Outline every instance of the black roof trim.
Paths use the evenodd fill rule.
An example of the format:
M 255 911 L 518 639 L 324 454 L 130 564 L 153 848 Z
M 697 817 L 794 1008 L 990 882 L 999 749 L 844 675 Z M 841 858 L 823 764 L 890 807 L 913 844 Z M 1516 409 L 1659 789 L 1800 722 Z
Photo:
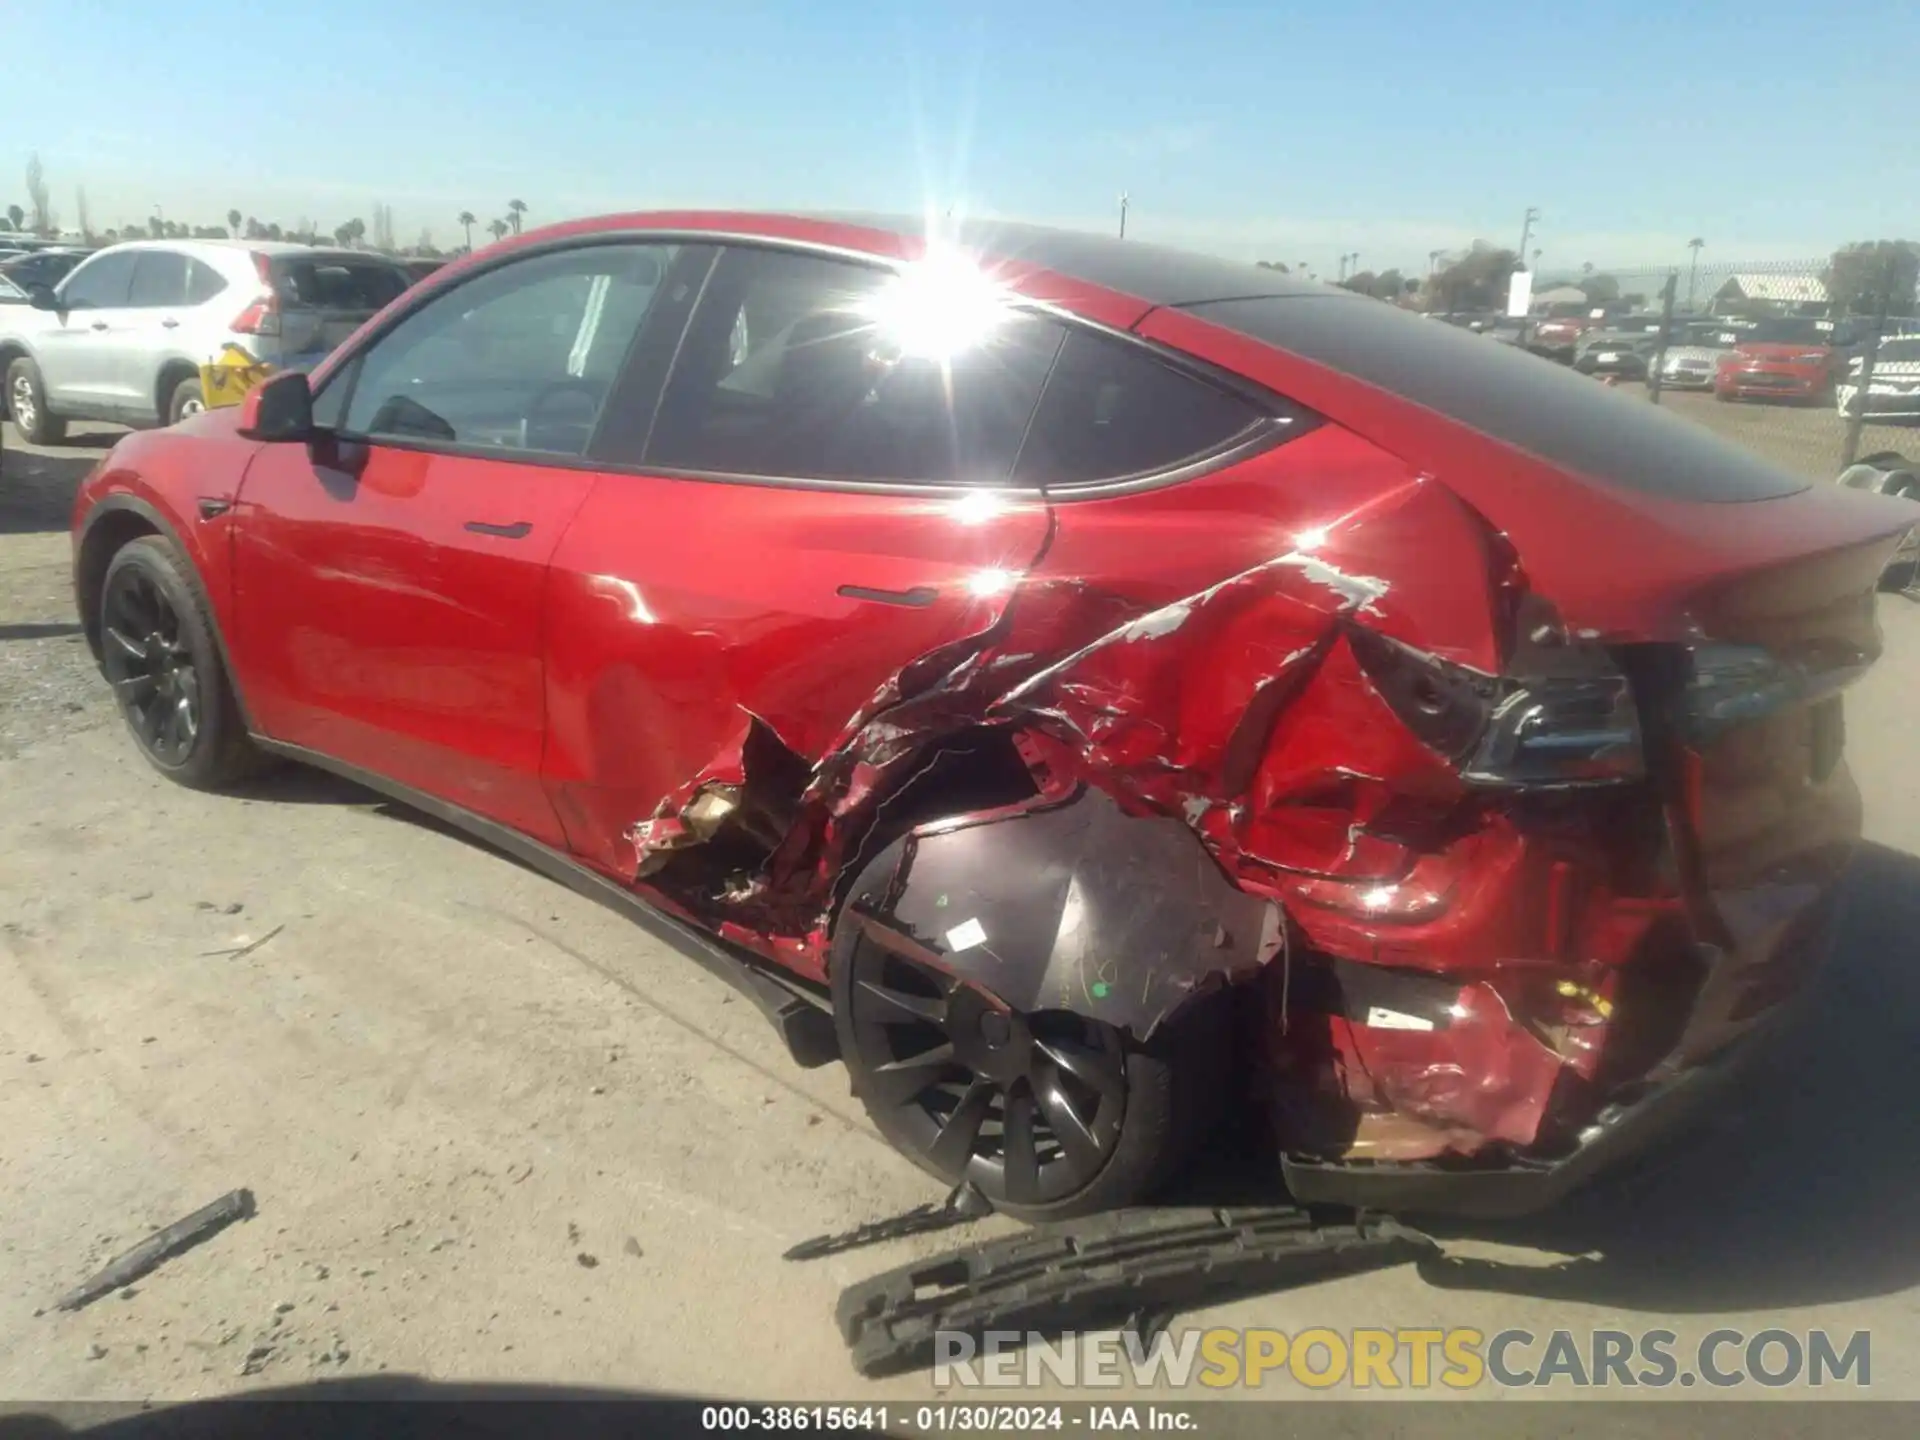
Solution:
M 1157 306 L 1180 306 L 1219 299 L 1342 294 L 1329 286 L 1258 266 L 1149 243 L 1013 221 L 971 220 L 940 228 L 942 236 L 961 246 L 998 259 L 1025 262 L 1083 282 L 1131 296 Z M 853 213 L 815 213 L 794 217 L 834 222 L 904 237 L 921 237 L 927 233 L 927 221 L 915 216 Z

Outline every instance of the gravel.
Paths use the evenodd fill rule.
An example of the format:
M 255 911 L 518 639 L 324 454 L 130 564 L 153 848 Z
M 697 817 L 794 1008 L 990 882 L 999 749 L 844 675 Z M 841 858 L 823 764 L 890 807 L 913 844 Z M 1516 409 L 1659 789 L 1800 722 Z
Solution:
M 45 738 L 117 722 L 114 708 L 79 629 L 72 593 L 68 521 L 75 487 L 111 441 L 111 432 L 86 431 L 59 447 L 26 447 L 9 425 L 0 462 L 0 758 L 10 758 Z

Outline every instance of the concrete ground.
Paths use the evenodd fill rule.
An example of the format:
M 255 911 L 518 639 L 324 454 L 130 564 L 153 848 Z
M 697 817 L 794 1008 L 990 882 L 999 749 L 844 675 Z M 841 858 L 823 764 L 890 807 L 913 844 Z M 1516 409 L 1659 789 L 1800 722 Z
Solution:
M 927 1395 L 923 1377 L 864 1383 L 852 1371 L 831 1319 L 840 1287 L 958 1238 L 928 1237 L 801 1265 L 780 1258 L 793 1241 L 938 1198 L 930 1182 L 877 1138 L 848 1095 L 842 1070 L 797 1071 L 750 1004 L 622 919 L 501 858 L 323 777 L 295 772 L 240 798 L 196 795 L 156 778 L 122 735 L 74 632 L 64 521 L 72 485 L 99 450 L 84 442 L 32 454 L 8 432 L 0 512 L 0 1195 L 0 1399 L 178 1399 L 366 1372 L 816 1400 Z M 1732 1116 L 1660 1169 L 1580 1198 L 1545 1219 L 1448 1237 L 1451 1253 L 1501 1262 L 1459 1272 L 1447 1289 L 1404 1267 L 1234 1305 L 1187 1321 L 1302 1327 L 1671 1328 L 1688 1344 L 1714 1328 L 1872 1330 L 1873 1396 L 1920 1398 L 1920 1252 L 1911 1200 L 1920 1176 L 1920 776 L 1906 752 L 1920 679 L 1920 610 L 1886 599 L 1887 657 L 1850 700 L 1850 754 L 1868 795 L 1868 833 L 1832 978 Z M 51 1310 L 54 1298 L 143 1234 L 240 1185 L 255 1193 L 259 1215 L 77 1314 Z

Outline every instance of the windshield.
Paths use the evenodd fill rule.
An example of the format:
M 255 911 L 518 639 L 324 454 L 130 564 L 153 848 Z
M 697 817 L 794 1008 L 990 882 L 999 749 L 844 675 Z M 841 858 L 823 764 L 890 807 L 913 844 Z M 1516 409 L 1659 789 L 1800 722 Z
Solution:
M 1769 318 L 1762 320 L 1743 337 L 1745 341 L 1756 343 L 1795 344 L 1814 346 L 1824 346 L 1830 343 L 1831 326 L 1812 319 L 1796 318 Z

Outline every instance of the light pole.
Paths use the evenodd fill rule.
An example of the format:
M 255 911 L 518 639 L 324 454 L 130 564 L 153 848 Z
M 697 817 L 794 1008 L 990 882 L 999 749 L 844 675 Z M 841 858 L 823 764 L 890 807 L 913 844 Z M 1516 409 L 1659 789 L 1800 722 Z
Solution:
M 1126 232 L 1126 225 L 1129 199 L 1127 192 L 1122 192 L 1119 198 L 1119 238 L 1124 239 Z
M 1706 243 L 1703 238 L 1695 237 L 1688 242 L 1688 247 L 1691 252 L 1687 296 L 1688 310 L 1692 310 L 1695 297 L 1695 284 L 1697 273 L 1698 254 Z
M 1525 268 L 1527 249 L 1533 226 L 1540 218 L 1540 211 L 1534 207 L 1527 207 L 1523 219 L 1523 229 L 1517 253 L 1521 267 Z
M 1444 252 L 1437 249 L 1429 252 L 1429 279 L 1437 272 L 1438 261 Z

